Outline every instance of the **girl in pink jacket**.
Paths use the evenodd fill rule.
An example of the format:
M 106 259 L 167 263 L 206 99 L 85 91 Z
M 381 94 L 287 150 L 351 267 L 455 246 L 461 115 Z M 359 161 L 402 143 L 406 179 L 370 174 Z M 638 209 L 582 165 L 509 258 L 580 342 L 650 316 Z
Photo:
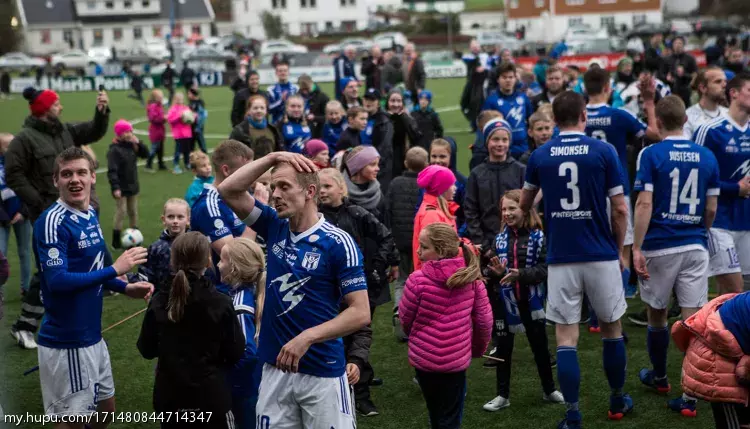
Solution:
M 173 97 L 172 103 L 167 115 L 167 119 L 172 130 L 172 135 L 176 143 L 174 159 L 174 174 L 180 174 L 183 172 L 179 165 L 180 157 L 180 153 L 183 156 L 186 169 L 190 170 L 189 161 L 189 156 L 193 145 L 192 124 L 196 119 L 190 107 L 184 104 L 184 93 L 178 92 Z
M 422 390 L 428 410 L 432 429 L 452 429 L 460 427 L 466 386 L 466 370 L 469 366 L 472 358 L 481 357 L 489 342 L 492 328 L 492 313 L 486 290 L 482 281 L 478 257 L 459 238 L 453 226 L 441 223 L 433 223 L 425 227 L 420 233 L 418 254 L 423 264 L 421 269 L 414 272 L 408 278 L 399 307 L 400 321 L 409 340 L 408 360 L 416 370 L 417 379 Z M 459 248 L 464 255 L 459 257 Z

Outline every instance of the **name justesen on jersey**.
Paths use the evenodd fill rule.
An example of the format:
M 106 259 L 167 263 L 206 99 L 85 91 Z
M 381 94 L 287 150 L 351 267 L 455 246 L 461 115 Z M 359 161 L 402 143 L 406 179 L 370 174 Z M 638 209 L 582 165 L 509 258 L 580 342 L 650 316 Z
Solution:
M 571 146 L 566 146 L 552 147 L 551 149 L 550 156 L 559 156 L 582 155 L 587 155 L 589 152 L 589 145 L 573 145 Z M 576 139 L 570 139 L 570 141 L 579 141 Z M 562 142 L 565 143 L 567 139 L 563 139 Z
M 612 118 L 609 116 L 605 117 L 588 117 L 587 120 L 587 126 L 592 127 L 605 127 L 610 126 L 612 122 Z
M 700 154 L 693 152 L 686 152 L 670 151 L 669 153 L 670 161 L 683 162 L 689 162 L 700 163 Z

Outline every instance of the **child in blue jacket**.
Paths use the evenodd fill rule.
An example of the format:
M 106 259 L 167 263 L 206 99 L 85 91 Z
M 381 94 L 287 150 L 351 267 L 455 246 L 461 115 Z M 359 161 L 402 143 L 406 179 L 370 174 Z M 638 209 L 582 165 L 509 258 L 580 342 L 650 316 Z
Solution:
M 199 197 L 204 189 L 204 185 L 214 183 L 214 177 L 212 174 L 212 168 L 210 160 L 207 154 L 197 151 L 190 154 L 190 163 L 191 169 L 195 177 L 187 191 L 185 197 L 189 207 L 191 207 Z
M 251 240 L 244 238 L 235 238 L 222 248 L 220 261 L 218 265 L 221 281 L 231 287 L 229 294 L 233 301 L 236 315 L 244 332 L 246 345 L 244 355 L 228 375 L 232 390 L 232 409 L 237 429 L 255 429 L 255 412 L 262 369 L 257 357 L 257 344 L 265 294 L 265 258 L 259 245 Z

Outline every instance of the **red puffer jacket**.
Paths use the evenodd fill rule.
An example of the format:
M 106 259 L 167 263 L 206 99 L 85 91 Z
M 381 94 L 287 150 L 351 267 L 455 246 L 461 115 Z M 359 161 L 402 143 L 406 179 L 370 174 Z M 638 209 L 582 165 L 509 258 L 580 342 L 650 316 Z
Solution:
M 710 402 L 738 403 L 747 406 L 750 395 L 747 387 L 747 376 L 750 372 L 750 356 L 744 354 L 739 344 L 731 332 L 726 329 L 718 311 L 722 304 L 737 294 L 726 294 L 718 297 L 707 304 L 698 312 L 684 321 L 673 324 L 672 335 L 676 346 L 686 354 L 683 365 L 682 387 L 685 393 Z

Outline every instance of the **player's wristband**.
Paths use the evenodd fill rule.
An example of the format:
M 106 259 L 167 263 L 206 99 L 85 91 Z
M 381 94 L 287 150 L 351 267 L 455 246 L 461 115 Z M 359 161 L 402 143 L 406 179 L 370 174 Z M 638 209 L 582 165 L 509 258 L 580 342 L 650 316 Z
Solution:
M 127 287 L 127 283 L 123 281 L 118 278 L 115 278 L 105 283 L 104 286 L 106 289 L 117 293 L 125 293 L 126 287 Z

